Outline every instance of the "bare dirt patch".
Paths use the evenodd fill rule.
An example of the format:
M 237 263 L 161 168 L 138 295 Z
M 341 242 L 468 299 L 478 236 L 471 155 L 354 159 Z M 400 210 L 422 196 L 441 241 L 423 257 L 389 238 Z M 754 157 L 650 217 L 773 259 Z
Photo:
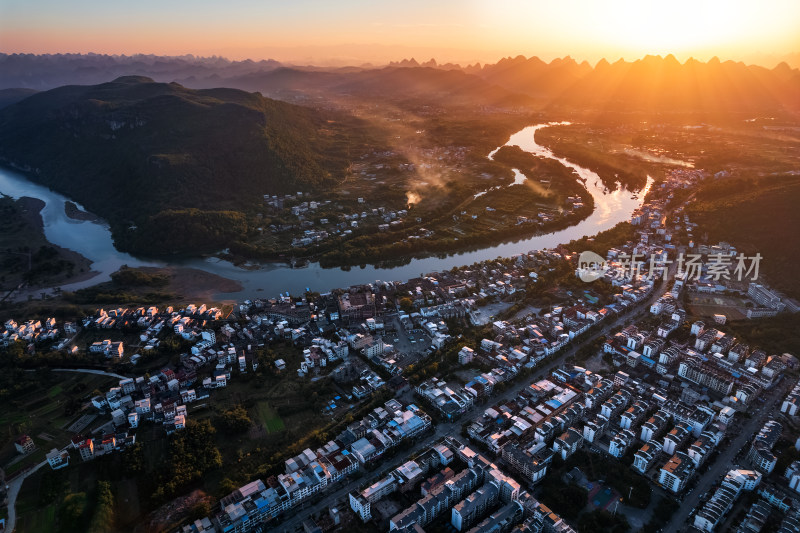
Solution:
M 204 500 L 211 502 L 211 498 L 204 492 L 200 490 L 196 490 L 187 495 L 179 497 L 162 506 L 150 514 L 145 525 L 136 528 L 136 533 L 146 533 L 168 531 L 175 530 L 188 516 L 194 506 Z

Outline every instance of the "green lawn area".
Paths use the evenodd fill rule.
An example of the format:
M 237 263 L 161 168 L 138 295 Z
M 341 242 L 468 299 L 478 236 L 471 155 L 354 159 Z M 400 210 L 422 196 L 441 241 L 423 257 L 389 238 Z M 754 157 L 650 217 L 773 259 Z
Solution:
M 44 460 L 47 452 L 44 447 L 40 446 L 38 449 L 19 461 L 5 469 L 6 476 L 9 476 L 21 469 L 25 467 L 36 465 Z
M 265 401 L 261 401 L 256 404 L 254 408 L 255 421 L 263 425 L 266 429 L 270 433 L 282 430 L 285 428 L 283 420 L 278 415 L 272 407 Z
M 16 529 L 19 531 L 29 533 L 51 533 L 55 531 L 57 504 L 51 504 L 43 508 L 38 509 L 34 512 L 27 513 L 23 516 L 21 516 Z
M 26 417 L 23 413 L 19 412 L 11 412 L 8 411 L 0 413 L 0 427 L 5 427 L 9 425 L 15 424 L 19 424 L 25 421 Z
M 67 431 L 68 423 L 93 409 L 90 405 L 85 411 L 80 408 L 95 388 L 104 391 L 117 382 L 114 378 L 90 374 L 51 372 L 43 378 L 34 373 L 24 373 L 24 379 L 37 380 L 25 393 L 1 402 L 0 403 L 0 465 L 4 466 L 17 456 L 12 442 L 22 434 L 30 435 L 41 450 L 49 450 L 54 447 L 63 447 L 74 434 Z M 42 432 L 54 437 L 54 441 L 46 441 L 38 437 Z M 29 457 L 20 462 L 26 465 L 33 464 Z M 14 471 L 20 467 L 12 464 L 10 471 Z
M 83 493 L 83 498 L 88 498 L 90 514 L 94 495 L 94 489 L 97 483 L 97 466 L 95 462 L 84 463 L 78 462 L 65 469 L 54 471 L 44 467 L 26 479 L 19 494 L 16 507 L 18 519 L 16 531 L 20 533 L 56 532 L 69 533 L 86 530 L 86 523 L 73 523 L 60 521 L 59 512 L 67 496 L 71 494 Z M 139 505 L 135 502 L 128 501 L 125 505 Z
M 167 457 L 168 453 L 168 441 L 164 434 L 163 429 L 154 424 L 148 424 L 141 427 L 137 435 L 137 443 L 142 443 L 144 470 L 149 474 L 153 474 Z
M 118 524 L 134 524 L 139 517 L 141 511 L 137 486 L 135 480 L 123 480 L 115 486 L 117 505 L 115 511 L 116 518 Z
M 39 532 L 50 532 L 55 531 L 55 513 L 59 500 L 55 502 L 50 502 L 45 506 L 40 505 L 39 494 L 43 472 L 41 470 L 25 480 L 18 496 L 16 506 L 17 522 L 15 531 L 22 533 Z

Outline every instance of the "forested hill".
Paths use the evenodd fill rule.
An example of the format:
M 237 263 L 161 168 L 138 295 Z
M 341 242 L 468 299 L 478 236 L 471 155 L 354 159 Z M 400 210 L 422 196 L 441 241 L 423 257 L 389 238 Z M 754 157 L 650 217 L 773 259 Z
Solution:
M 785 292 L 789 297 L 800 298 L 800 280 L 797 275 L 797 266 L 800 261 L 800 241 L 797 237 L 797 230 L 800 226 L 800 212 L 797 208 L 800 197 L 800 175 L 772 175 L 763 177 L 733 178 L 710 182 L 702 186 L 697 193 L 696 200 L 687 210 L 708 236 L 708 242 L 714 243 L 722 240 L 733 243 L 739 251 L 751 256 L 760 253 L 763 258 L 759 272 L 767 277 L 768 284 Z
M 110 221 L 119 245 L 138 251 L 137 237 L 124 229 L 131 226 L 147 227 L 154 219 L 174 221 L 194 218 L 175 215 L 175 211 L 195 209 L 197 235 L 211 221 L 220 222 L 220 211 L 240 211 L 254 205 L 264 195 L 325 187 L 342 176 L 360 129 L 354 117 L 335 115 L 264 98 L 260 94 L 231 89 L 191 90 L 177 84 L 154 83 L 150 78 L 129 76 L 95 86 L 68 86 L 38 93 L 0 111 L 0 157 L 5 164 L 28 170 L 32 178 L 74 199 Z M 208 250 L 224 239 L 213 238 L 219 228 L 209 228 L 208 236 L 213 242 L 199 238 Z M 155 253 L 187 249 L 185 244 L 177 248 L 166 242 L 162 248 L 148 248 Z M 202 213 L 211 211 L 218 213 L 210 216 Z

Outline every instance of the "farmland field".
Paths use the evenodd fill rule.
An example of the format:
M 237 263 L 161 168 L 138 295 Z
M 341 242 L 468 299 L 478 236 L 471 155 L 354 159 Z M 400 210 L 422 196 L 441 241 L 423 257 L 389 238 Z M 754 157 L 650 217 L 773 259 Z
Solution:
M 95 388 L 104 391 L 117 382 L 114 378 L 90 374 L 51 372 L 42 376 L 31 372 L 22 375 L 31 380 L 31 386 L 25 388 L 21 394 L 7 401 L 0 402 L 0 463 L 6 470 L 7 475 L 42 460 L 45 452 L 54 447 L 61 447 L 67 444 L 74 433 L 68 430 L 72 423 L 87 413 L 93 413 L 94 409 L 87 406 L 88 399 Z M 14 440 L 24 433 L 32 437 L 39 450 L 24 457 L 18 455 L 13 445 Z M 41 436 L 52 437 L 51 441 Z
M 270 433 L 282 430 L 285 427 L 283 421 L 274 410 L 267 402 L 262 401 L 257 403 L 254 409 L 255 421 L 260 424 Z
M 734 296 L 707 294 L 690 294 L 688 304 L 693 314 L 705 317 L 712 317 L 716 314 L 726 315 L 729 320 L 738 320 L 746 318 L 745 303 L 742 299 Z

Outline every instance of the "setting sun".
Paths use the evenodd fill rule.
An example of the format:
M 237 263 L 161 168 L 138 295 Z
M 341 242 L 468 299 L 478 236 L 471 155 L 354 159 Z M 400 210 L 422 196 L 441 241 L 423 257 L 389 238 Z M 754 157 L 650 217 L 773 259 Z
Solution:
M 800 47 L 800 3 L 787 1 L 755 3 L 744 0 L 727 1 L 723 0 L 702 1 L 680 0 L 667 3 L 631 0 L 612 0 L 601 2 L 584 2 L 576 1 L 553 3 L 528 2 L 519 0 L 501 2 L 478 2 L 485 44 L 499 42 L 508 47 L 530 50 L 568 49 L 575 57 L 591 59 L 624 57 L 629 59 L 649 54 L 672 54 L 684 59 L 692 56 L 703 59 L 716 55 L 726 58 L 738 58 L 756 52 L 788 53 Z

